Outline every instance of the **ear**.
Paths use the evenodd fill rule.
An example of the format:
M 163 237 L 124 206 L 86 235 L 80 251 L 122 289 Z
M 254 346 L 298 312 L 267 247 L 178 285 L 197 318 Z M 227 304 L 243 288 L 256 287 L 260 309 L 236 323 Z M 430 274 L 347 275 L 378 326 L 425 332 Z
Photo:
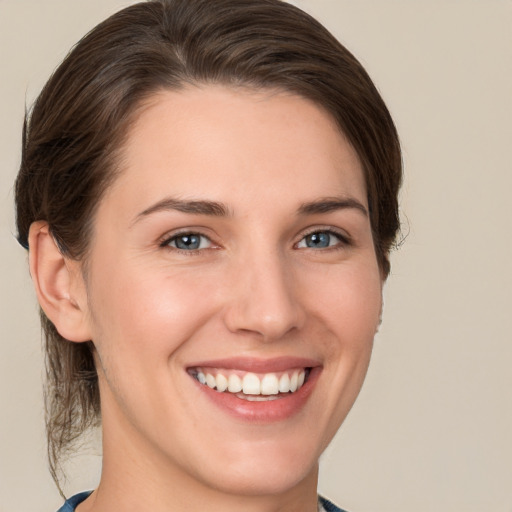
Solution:
M 38 220 L 31 225 L 29 233 L 29 259 L 30 271 L 39 303 L 46 315 L 55 326 L 60 335 L 69 341 L 78 342 L 83 342 L 91 339 L 88 321 L 88 308 L 86 287 L 80 268 L 79 263 L 64 256 L 61 252 L 49 230 L 48 222 Z

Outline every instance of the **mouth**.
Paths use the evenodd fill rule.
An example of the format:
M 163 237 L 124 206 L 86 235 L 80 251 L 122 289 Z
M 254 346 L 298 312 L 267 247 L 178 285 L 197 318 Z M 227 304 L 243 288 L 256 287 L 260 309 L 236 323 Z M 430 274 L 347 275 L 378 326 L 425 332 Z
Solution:
M 238 420 L 247 421 L 254 425 L 264 425 L 290 419 L 300 412 L 308 403 L 322 372 L 322 364 L 318 361 L 295 357 L 281 357 L 270 360 L 241 357 L 199 362 L 186 368 L 188 374 L 200 393 L 196 398 L 201 401 L 203 396 L 208 401 Z
M 271 401 L 285 398 L 299 391 L 307 382 L 311 373 L 311 367 L 292 368 L 284 371 L 264 373 L 249 372 L 237 369 L 202 367 L 188 368 L 188 373 L 202 385 L 221 393 L 228 393 L 246 401 Z

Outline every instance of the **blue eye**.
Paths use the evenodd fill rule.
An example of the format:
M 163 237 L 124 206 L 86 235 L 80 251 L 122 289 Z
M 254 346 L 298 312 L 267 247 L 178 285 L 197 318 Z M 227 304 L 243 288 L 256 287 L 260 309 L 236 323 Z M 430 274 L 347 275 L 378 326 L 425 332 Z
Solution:
M 206 236 L 196 233 L 183 233 L 174 236 L 164 243 L 165 246 L 169 246 L 180 250 L 191 251 L 203 249 L 211 247 L 211 242 Z
M 317 231 L 307 235 L 297 244 L 297 248 L 305 248 L 322 249 L 339 245 L 343 242 L 342 238 L 338 235 L 330 231 Z

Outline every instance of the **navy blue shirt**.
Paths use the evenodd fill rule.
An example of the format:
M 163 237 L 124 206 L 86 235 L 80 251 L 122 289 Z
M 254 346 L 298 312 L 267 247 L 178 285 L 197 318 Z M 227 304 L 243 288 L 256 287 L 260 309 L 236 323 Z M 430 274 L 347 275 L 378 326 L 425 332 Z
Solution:
M 87 491 L 75 495 L 66 500 L 65 504 L 56 512 L 74 512 L 77 505 L 78 505 L 88 497 L 93 491 Z
M 57 512 L 74 512 L 76 507 L 90 495 L 92 491 L 87 491 L 75 495 L 68 499 L 64 504 Z M 326 512 L 346 512 L 339 508 L 328 500 L 322 497 L 319 497 L 319 503 L 322 505 Z

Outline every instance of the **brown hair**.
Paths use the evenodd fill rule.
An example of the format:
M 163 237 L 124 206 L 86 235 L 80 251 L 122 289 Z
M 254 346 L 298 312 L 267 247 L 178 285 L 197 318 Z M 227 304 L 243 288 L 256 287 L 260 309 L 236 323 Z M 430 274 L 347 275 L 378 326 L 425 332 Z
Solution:
M 371 222 L 377 258 L 384 277 L 389 273 L 388 255 L 399 228 L 397 196 L 401 180 L 401 156 L 397 133 L 387 108 L 363 67 L 323 26 L 296 7 L 279 0 L 159 0 L 136 4 L 115 14 L 97 26 L 77 44 L 53 74 L 36 101 L 24 127 L 22 160 L 16 186 L 18 240 L 28 249 L 28 229 L 35 220 L 46 220 L 60 249 L 66 256 L 86 262 L 88 246 L 96 205 L 116 174 L 116 155 L 143 99 L 162 89 L 178 89 L 189 83 L 215 83 L 287 90 L 312 100 L 331 114 L 358 153 L 365 173 Z M 85 429 L 99 421 L 99 393 L 91 342 L 84 344 L 71 343 L 62 338 L 48 318 L 41 312 L 45 341 L 47 381 L 46 393 L 48 452 L 52 475 L 58 484 L 57 471 L 60 456 Z

